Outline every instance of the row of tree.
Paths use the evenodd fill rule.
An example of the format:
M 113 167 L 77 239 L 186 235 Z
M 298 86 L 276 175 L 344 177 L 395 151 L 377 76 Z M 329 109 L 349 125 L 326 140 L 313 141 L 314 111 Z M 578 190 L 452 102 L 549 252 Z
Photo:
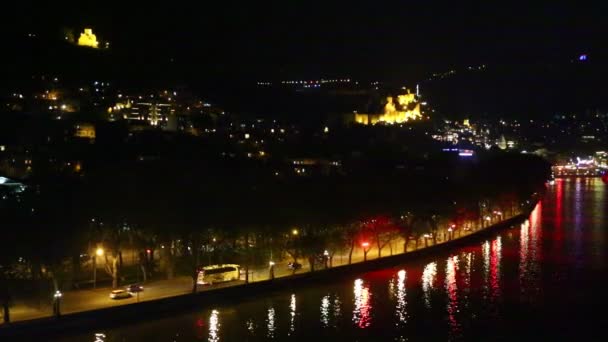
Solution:
M 500 159 L 471 166 L 467 176 L 451 181 L 434 178 L 409 179 L 398 172 L 370 178 L 370 174 L 300 179 L 280 179 L 264 176 L 254 170 L 237 170 L 231 165 L 141 163 L 130 165 L 116 165 L 86 175 L 85 180 L 56 180 L 29 185 L 27 191 L 6 197 L 1 204 L 3 244 L 0 250 L 0 297 L 8 318 L 9 299 L 19 295 L 36 298 L 41 301 L 51 293 L 69 288 L 90 277 L 89 265 L 99 257 L 103 258 L 105 272 L 115 288 L 133 271 L 142 279 L 157 278 L 172 278 L 177 274 L 190 274 L 193 278 L 193 292 L 196 288 L 197 269 L 203 264 L 229 262 L 239 263 L 247 269 L 287 255 L 295 261 L 307 259 L 312 271 L 319 265 L 330 267 L 335 254 L 348 254 L 350 263 L 355 247 L 363 248 L 365 256 L 374 245 L 379 255 L 388 249 L 389 253 L 404 251 L 411 242 L 416 246 L 425 234 L 436 240 L 438 230 L 453 224 L 457 228 L 473 222 L 482 222 L 486 214 L 499 211 L 507 215 L 516 213 L 523 198 L 527 198 L 546 177 L 546 170 L 528 159 L 512 158 L 508 161 Z M 507 173 L 496 172 L 496 166 L 504 163 L 529 173 L 525 180 Z M 126 250 L 138 252 L 135 270 L 127 268 L 123 255 Z M 402 240 L 406 246 L 398 247 L 394 242 Z M 454 174 L 447 170 L 447 179 Z M 95 256 L 98 249 L 104 251 Z

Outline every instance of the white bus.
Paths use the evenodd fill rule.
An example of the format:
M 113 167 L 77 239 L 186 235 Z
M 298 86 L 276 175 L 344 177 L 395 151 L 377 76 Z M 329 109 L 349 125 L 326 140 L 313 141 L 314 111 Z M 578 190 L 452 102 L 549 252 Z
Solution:
M 204 285 L 211 285 L 215 283 L 234 281 L 240 279 L 240 266 L 236 264 L 222 264 L 220 265 L 216 265 L 206 266 L 199 269 L 197 280 L 197 284 Z

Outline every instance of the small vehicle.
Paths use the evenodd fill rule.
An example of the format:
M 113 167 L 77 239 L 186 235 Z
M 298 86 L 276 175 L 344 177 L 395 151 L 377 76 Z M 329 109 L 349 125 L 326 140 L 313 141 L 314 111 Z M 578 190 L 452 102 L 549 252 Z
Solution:
M 111 299 L 115 299 L 130 298 L 132 294 L 125 290 L 115 290 L 111 292 L 109 296 Z
M 217 283 L 233 281 L 240 279 L 240 266 L 235 264 L 223 264 L 219 265 L 215 265 L 207 266 L 199 268 L 198 273 L 197 280 L 197 284 L 202 285 L 211 285 Z
M 131 284 L 126 287 L 126 291 L 130 293 L 144 292 L 144 288 L 142 285 L 138 284 Z
M 290 270 L 297 270 L 302 268 L 302 264 L 295 262 L 289 262 L 287 265 Z

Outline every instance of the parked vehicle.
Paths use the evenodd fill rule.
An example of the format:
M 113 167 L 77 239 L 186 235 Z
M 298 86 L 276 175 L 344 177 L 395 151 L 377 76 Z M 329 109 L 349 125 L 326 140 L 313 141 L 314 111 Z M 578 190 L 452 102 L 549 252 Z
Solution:
M 302 264 L 295 262 L 289 262 L 288 265 L 287 265 L 290 270 L 298 270 L 302 268 Z
M 234 281 L 240 279 L 240 271 L 239 273 L 240 266 L 235 264 L 223 264 L 217 265 L 206 266 L 199 269 L 198 274 L 197 280 L 197 284 L 204 285 L 211 285 L 215 283 Z
M 144 292 L 144 288 L 142 285 L 138 284 L 131 284 L 126 287 L 126 291 L 130 293 Z
M 116 299 L 129 298 L 131 297 L 131 293 L 128 292 L 128 291 L 120 289 L 121 290 L 115 290 L 110 293 L 109 297 L 112 299 Z

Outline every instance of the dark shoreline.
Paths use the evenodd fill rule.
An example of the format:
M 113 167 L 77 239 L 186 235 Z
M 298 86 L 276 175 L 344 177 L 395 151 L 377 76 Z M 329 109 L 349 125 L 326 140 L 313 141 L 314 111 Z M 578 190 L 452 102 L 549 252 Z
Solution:
M 287 288 L 293 288 L 303 286 L 313 282 L 334 281 L 339 278 L 357 273 L 373 271 L 379 268 L 396 266 L 413 259 L 429 256 L 445 250 L 465 245 L 492 235 L 498 231 L 507 228 L 525 221 L 535 206 L 536 201 L 534 205 L 526 208 L 522 214 L 516 216 L 458 239 L 403 254 L 399 254 L 348 265 L 339 266 L 277 279 L 226 287 L 211 291 L 200 292 L 196 294 L 187 294 L 155 300 L 75 313 L 67 314 L 58 319 L 50 317 L 12 323 L 8 326 L 0 325 L 0 337 L 3 341 L 15 339 L 21 340 L 44 336 L 46 338 L 64 334 L 66 330 L 74 333 L 94 327 L 106 327 L 122 325 L 143 320 L 151 316 L 159 318 L 177 311 L 186 311 L 205 305 L 238 300 L 247 297 L 251 297 L 252 293 L 261 294 Z M 147 316 L 142 316 L 140 312 L 145 312 Z

